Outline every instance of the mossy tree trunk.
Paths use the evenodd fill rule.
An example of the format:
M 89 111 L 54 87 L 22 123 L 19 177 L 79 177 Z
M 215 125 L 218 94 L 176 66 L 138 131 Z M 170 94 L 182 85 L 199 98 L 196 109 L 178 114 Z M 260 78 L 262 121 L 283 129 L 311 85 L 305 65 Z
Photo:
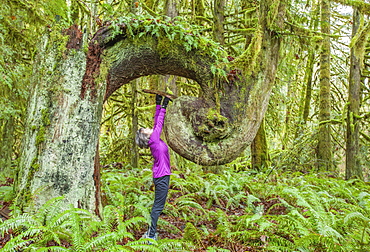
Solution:
M 330 21 L 330 0 L 321 0 L 321 32 L 326 35 L 323 39 L 321 48 L 320 57 L 320 86 L 319 101 L 319 123 L 318 144 L 317 155 L 318 171 L 332 171 L 333 166 L 332 163 L 332 154 L 331 131 L 330 118 L 331 110 L 330 91 L 331 87 L 330 80 Z
M 362 63 L 363 59 L 360 52 L 364 50 L 365 41 L 360 41 L 351 48 L 350 63 L 350 72 L 349 81 L 348 100 L 347 123 L 346 150 L 346 170 L 345 175 L 346 179 L 356 178 L 363 179 L 363 175 L 359 155 L 359 121 L 358 117 L 360 109 L 361 95 L 361 75 Z M 354 37 L 358 34 L 359 30 L 361 15 L 355 7 L 353 14 L 352 36 Z
M 224 35 L 225 31 L 224 27 L 225 17 L 224 11 L 225 5 L 225 0 L 214 0 L 213 17 L 214 22 L 214 26 L 213 30 L 214 36 L 215 41 L 219 42 L 222 46 L 223 45 L 225 44 L 225 39 Z
M 312 82 L 314 66 L 315 53 L 314 50 L 310 50 L 308 54 L 308 58 L 306 68 L 305 75 L 305 79 L 306 85 L 305 87 L 303 107 L 303 112 L 301 117 L 301 121 L 305 124 L 307 121 L 310 112 L 312 93 Z
M 265 128 L 265 124 L 263 119 L 262 122 L 259 128 L 256 136 L 253 141 L 251 145 L 251 161 L 252 169 L 259 171 L 263 168 L 268 168 L 270 159 L 269 155 L 267 142 Z
M 64 32 L 67 36 L 63 36 L 58 32 L 52 32 L 44 36 L 39 48 L 32 80 L 33 88 L 30 97 L 27 114 L 25 132 L 25 139 L 23 144 L 21 158 L 17 180 L 18 194 L 16 200 L 17 204 L 23 209 L 27 208 L 30 210 L 38 208 L 50 198 L 65 195 L 66 207 L 70 204 L 99 214 L 100 204 L 99 178 L 100 174 L 97 151 L 103 100 L 105 91 L 104 86 L 94 85 L 90 77 L 98 72 L 97 63 L 100 59 L 95 57 L 90 53 L 88 58 L 82 49 L 84 35 L 74 26 Z M 91 47 L 90 52 L 98 49 Z
M 6 174 L 10 175 L 12 172 L 11 167 L 12 163 L 13 149 L 15 142 L 14 132 L 15 130 L 15 121 L 13 116 L 9 116 L 6 120 L 1 120 L 0 123 L 0 132 L 1 136 L 0 143 L 0 171 L 5 173 Z
M 172 18 L 173 18 L 179 15 L 177 6 L 178 4 L 178 0 L 166 0 L 165 5 L 165 15 Z
M 316 52 L 318 48 L 317 42 L 313 41 L 312 40 L 312 44 L 310 44 L 314 46 L 309 48 L 308 57 L 306 65 L 305 76 L 304 81 L 305 79 L 306 86 L 304 90 L 304 106 L 302 107 L 303 111 L 300 113 L 301 117 L 301 121 L 305 124 L 307 121 L 309 116 L 311 104 L 313 80 L 314 70 L 314 66 L 315 62 Z M 319 5 L 314 5 L 312 8 L 312 16 L 315 17 L 319 15 L 320 13 L 320 5 L 318 4 Z M 311 28 L 316 31 L 319 24 L 319 19 L 317 18 L 312 18 Z
M 137 85 L 138 80 L 135 80 L 131 81 L 131 140 L 132 144 L 131 149 L 131 166 L 134 167 L 138 167 L 139 159 L 139 155 L 138 148 L 135 142 L 135 135 L 139 127 L 138 120 L 138 112 L 136 108 L 137 106 L 137 98 L 138 94 Z
M 219 104 L 214 98 L 215 94 L 201 80 L 197 80 L 203 90 L 202 97 L 178 97 L 169 109 L 165 131 L 169 145 L 180 155 L 199 164 L 206 165 L 218 165 L 228 163 L 240 155 L 252 142 L 257 132 L 262 119 L 266 110 L 275 76 L 277 64 L 279 56 L 280 40 L 276 33 L 270 30 L 271 26 L 278 27 L 284 12 L 284 6 L 283 1 L 273 4 L 269 0 L 262 3 L 258 14 L 260 18 L 257 34 L 246 52 L 234 61 L 235 65 L 244 66 L 239 70 L 230 70 L 228 79 L 235 79 L 230 83 L 222 83 L 224 94 L 219 96 Z M 276 15 L 275 19 L 266 14 L 270 12 Z M 271 5 L 276 8 L 272 12 Z M 237 73 L 234 78 L 232 73 Z

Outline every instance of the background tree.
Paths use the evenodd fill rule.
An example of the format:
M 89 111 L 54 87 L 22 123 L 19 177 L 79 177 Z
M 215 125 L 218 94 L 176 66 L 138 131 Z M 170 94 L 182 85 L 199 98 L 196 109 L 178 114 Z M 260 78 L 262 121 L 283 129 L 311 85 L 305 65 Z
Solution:
M 360 114 L 360 107 L 362 99 L 361 94 L 361 77 L 363 66 L 363 57 L 365 50 L 364 48 L 368 40 L 368 25 L 363 29 L 360 30 L 360 26 L 364 24 L 363 15 L 359 13 L 358 9 L 354 8 L 353 14 L 352 37 L 352 45 L 350 57 L 350 69 L 348 93 L 348 100 L 347 121 L 346 119 L 347 127 L 346 150 L 346 180 L 355 177 L 363 179 L 362 167 L 361 165 L 359 151 L 360 153 L 359 136 L 359 132 L 360 124 L 359 120 Z
M 318 165 L 318 169 L 322 171 L 333 171 L 332 160 L 331 128 L 330 121 L 331 102 L 330 83 L 331 78 L 330 75 L 330 56 L 331 58 L 330 50 L 331 46 L 330 37 L 331 32 L 330 19 L 331 14 L 330 7 L 330 0 L 321 0 L 321 31 L 324 35 L 321 47 L 320 56 L 320 97 L 319 120 L 318 145 L 317 151 Z

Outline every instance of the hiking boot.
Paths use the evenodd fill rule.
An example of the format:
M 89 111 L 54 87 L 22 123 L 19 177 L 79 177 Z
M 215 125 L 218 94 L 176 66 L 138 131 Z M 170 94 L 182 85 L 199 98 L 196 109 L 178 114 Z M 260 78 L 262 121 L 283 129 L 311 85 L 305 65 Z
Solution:
M 141 237 L 145 239 L 157 240 L 157 235 L 158 237 L 157 232 L 154 237 L 150 237 L 149 235 L 149 231 L 145 232 L 143 236 Z M 149 245 L 153 245 L 153 242 L 149 241 L 148 242 Z

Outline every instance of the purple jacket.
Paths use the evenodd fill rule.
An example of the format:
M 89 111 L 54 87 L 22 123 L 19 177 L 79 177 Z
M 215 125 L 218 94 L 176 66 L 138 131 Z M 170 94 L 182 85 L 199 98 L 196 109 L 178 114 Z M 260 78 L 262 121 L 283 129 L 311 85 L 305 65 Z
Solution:
M 170 158 L 168 147 L 167 145 L 160 137 L 164 123 L 165 115 L 167 110 L 163 108 L 162 109 L 160 105 L 156 105 L 156 110 L 154 120 L 153 132 L 150 137 L 148 144 L 150 148 L 154 161 L 152 169 L 153 173 L 153 178 L 158 178 L 167 175 L 171 175 Z

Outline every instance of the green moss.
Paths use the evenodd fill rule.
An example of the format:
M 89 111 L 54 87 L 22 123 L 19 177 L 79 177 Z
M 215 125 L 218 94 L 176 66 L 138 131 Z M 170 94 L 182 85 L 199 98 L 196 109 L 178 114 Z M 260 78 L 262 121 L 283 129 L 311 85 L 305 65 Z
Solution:
M 31 199 L 31 192 L 30 190 L 31 186 L 31 182 L 33 178 L 35 173 L 39 170 L 40 166 L 39 162 L 38 161 L 38 157 L 34 157 L 30 165 L 29 173 L 27 175 L 26 186 L 24 186 L 22 190 L 18 192 L 18 193 L 15 199 L 15 204 L 16 202 L 17 207 L 19 207 L 22 212 L 28 207 Z
M 42 118 L 42 123 L 44 126 L 48 126 L 52 123 L 50 121 L 49 109 L 43 109 L 41 110 Z
M 41 126 L 39 129 L 38 133 L 37 131 L 36 140 L 36 146 L 38 146 L 43 142 L 46 140 L 45 133 L 46 135 L 46 130 L 44 126 Z
M 249 75 L 252 72 L 258 72 L 257 65 L 258 67 L 257 60 L 261 50 L 262 42 L 262 37 L 263 35 L 261 30 L 257 31 L 256 31 L 255 35 L 252 40 L 248 47 L 243 53 L 242 55 L 237 58 L 233 61 L 233 65 L 237 68 L 244 70 L 242 71 L 245 76 Z
M 215 142 L 227 136 L 229 132 L 229 129 L 228 118 L 222 116 L 216 108 L 210 108 L 207 113 L 205 119 L 198 127 L 198 136 L 199 136 L 207 142 Z
M 49 126 L 51 123 L 50 118 L 49 111 L 50 110 L 45 108 L 41 110 L 41 126 L 40 126 L 36 136 L 36 146 L 38 146 L 43 142 L 46 140 L 46 126 Z M 36 129 L 36 126 L 32 126 L 33 129 Z
M 49 35 L 51 42 L 47 44 L 53 45 L 53 48 L 50 50 L 55 50 L 57 53 L 57 57 L 64 57 L 64 54 L 66 50 L 66 46 L 69 40 L 69 36 L 67 35 L 63 35 L 61 30 L 56 28 L 51 31 Z
M 226 117 L 222 116 L 216 108 L 213 108 L 209 110 L 208 109 L 207 118 L 209 120 L 221 122 L 226 122 L 229 120 Z
M 53 68 L 52 72 L 57 70 L 59 65 L 62 60 L 66 59 L 67 56 L 72 56 L 76 54 L 79 50 L 72 49 L 68 49 L 67 46 L 70 40 L 70 36 L 65 34 L 65 26 L 59 26 L 57 25 L 52 28 L 48 35 L 49 40 L 47 44 L 48 46 L 45 53 L 46 55 L 49 54 L 53 56 L 54 57 L 53 62 Z M 55 73 L 52 74 L 55 75 Z
M 38 162 L 38 157 L 36 157 L 32 160 L 31 165 L 31 169 L 29 170 L 33 171 L 37 171 L 39 169 L 40 165 Z

